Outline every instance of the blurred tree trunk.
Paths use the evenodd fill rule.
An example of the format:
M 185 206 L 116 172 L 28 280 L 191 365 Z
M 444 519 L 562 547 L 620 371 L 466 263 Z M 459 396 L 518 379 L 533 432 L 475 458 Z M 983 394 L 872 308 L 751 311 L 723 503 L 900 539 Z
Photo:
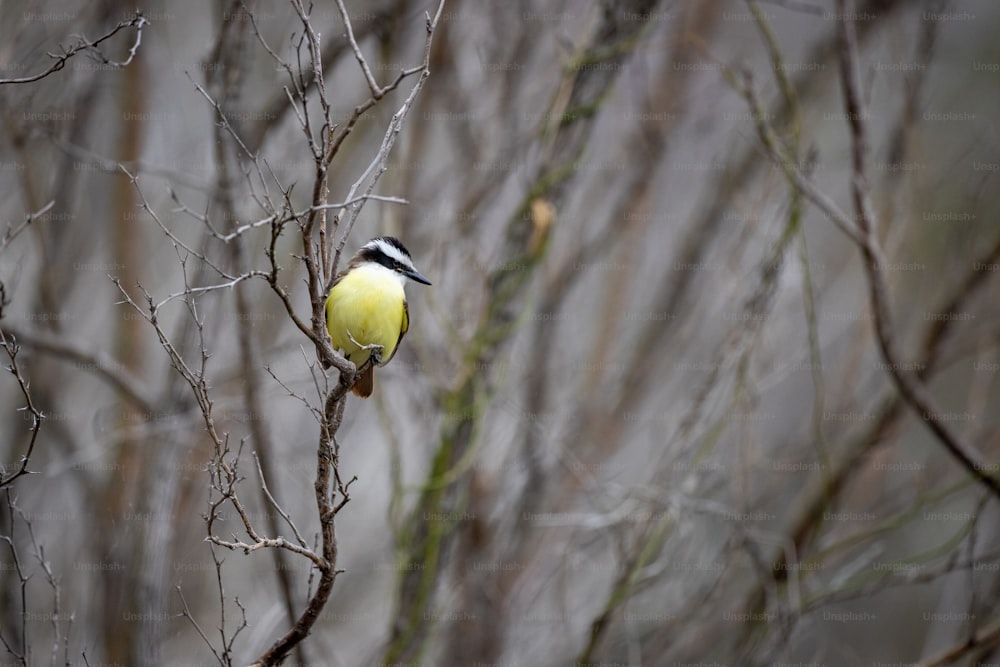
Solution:
M 125 566 L 123 570 L 108 569 L 101 572 L 103 616 L 114 621 L 102 625 L 105 661 L 114 664 L 146 664 L 144 623 L 135 621 L 140 611 L 153 603 L 142 595 L 143 571 L 146 567 L 147 545 L 144 533 L 154 513 L 162 512 L 164 508 L 150 508 L 148 483 L 156 474 L 150 475 L 143 460 L 154 444 L 143 441 L 144 424 L 150 419 L 128 403 L 120 402 L 117 427 L 109 430 L 114 443 L 113 465 L 104 490 L 104 499 L 98 511 L 106 551 L 102 558 L 108 562 Z M 145 253 L 133 185 L 121 172 L 111 175 L 113 208 L 106 227 L 112 260 L 117 264 L 122 284 L 131 292 L 142 279 L 140 267 Z M 145 59 L 140 55 L 132 65 L 118 74 L 117 104 L 119 111 L 114 125 L 119 133 L 115 157 L 121 164 L 132 165 L 141 157 L 144 123 L 138 121 L 147 110 Z M 145 323 L 138 316 L 119 316 L 112 321 L 115 358 L 123 369 L 138 378 L 142 375 L 145 353 L 142 334 Z M 109 10 L 107 20 L 116 13 Z

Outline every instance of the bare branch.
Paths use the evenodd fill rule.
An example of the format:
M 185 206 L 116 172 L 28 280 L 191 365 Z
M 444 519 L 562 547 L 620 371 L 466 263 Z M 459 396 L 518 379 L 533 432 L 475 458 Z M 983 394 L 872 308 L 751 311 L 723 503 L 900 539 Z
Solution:
M 866 167 L 869 151 L 865 110 L 861 95 L 860 76 L 857 60 L 858 46 L 848 0 L 838 0 L 838 10 L 843 18 L 838 24 L 838 51 L 846 112 L 851 134 L 853 176 L 851 188 L 858 230 L 862 238 L 859 244 L 864 260 L 863 264 L 868 278 L 869 293 L 880 351 L 901 396 L 937 437 L 950 454 L 978 481 L 1000 499 L 1000 481 L 989 473 L 979 454 L 943 421 L 939 410 L 917 374 L 909 370 L 897 348 L 897 340 L 876 232 L 875 216 L 870 197 L 870 187 L 866 174 Z
M 149 204 L 138 182 L 138 174 L 134 175 L 126 169 L 124 165 L 119 164 L 118 168 L 131 182 L 140 200 L 140 207 L 155 221 L 157 225 L 171 240 L 175 247 L 182 249 L 188 254 L 199 259 L 223 278 L 229 280 L 235 280 L 237 277 L 224 270 L 211 260 L 203 253 L 185 243 L 164 224 L 158 215 Z
M 16 227 L 10 227 L 8 224 L 8 229 L 0 240 L 0 252 L 32 223 L 47 213 L 55 205 L 55 200 L 50 200 L 47 204 L 37 211 L 27 214 L 23 222 Z
M 305 557 L 312 561 L 318 568 L 327 568 L 327 563 L 317 554 L 310 549 L 290 542 L 282 537 L 274 538 L 266 538 L 258 537 L 254 542 L 250 543 L 237 540 L 229 541 L 211 535 L 207 539 L 216 545 L 235 550 L 242 550 L 246 555 L 263 548 L 279 548 L 287 550 Z
M 266 497 L 273 507 L 285 521 L 291 529 L 299 545 L 306 549 L 307 546 L 296 526 L 288 514 L 276 501 L 270 491 L 267 485 L 258 455 L 255 452 L 253 455 L 262 487 Z
M 345 199 L 350 202 L 359 188 L 366 178 L 371 177 L 363 198 L 351 207 L 351 213 L 340 233 L 340 239 L 336 244 L 331 266 L 327 268 L 327 283 L 324 289 L 329 290 L 335 277 L 334 273 L 338 264 L 344 247 L 365 202 L 370 196 L 379 179 L 386 169 L 386 161 L 404 121 L 430 73 L 430 59 L 433 36 L 444 6 L 444 0 L 440 0 L 433 17 L 426 15 L 426 27 L 427 31 L 421 67 L 402 72 L 394 82 L 384 89 L 383 93 L 390 91 L 399 85 L 405 76 L 419 72 L 419 77 L 401 107 L 393 117 L 387 129 L 380 147 L 374 158 L 360 178 L 353 184 Z
M 175 589 L 181 601 L 183 609 L 180 614 L 182 617 L 187 618 L 214 656 L 221 666 L 226 664 L 221 656 L 215 649 L 212 643 L 204 632 L 191 612 L 183 593 L 180 585 L 176 585 Z
M 343 0 L 337 0 L 337 5 L 344 23 L 350 45 L 361 68 L 373 98 L 377 100 L 381 98 L 385 92 L 378 84 L 375 80 L 374 76 L 355 38 L 349 15 L 344 5 Z
M 135 56 L 141 41 L 143 27 L 149 23 L 138 10 L 132 18 L 120 22 L 107 33 L 92 42 L 83 37 L 79 38 L 78 43 L 68 49 L 64 48 L 61 54 L 48 53 L 49 57 L 55 59 L 48 69 L 36 75 L 12 79 L 0 79 L 0 85 L 7 84 L 23 84 L 36 82 L 64 68 L 68 61 L 81 52 L 89 52 L 95 55 L 99 61 L 106 65 L 122 68 L 130 64 Z M 136 38 L 128 53 L 128 57 L 123 61 L 115 61 L 106 57 L 97 47 L 124 29 L 134 27 L 136 31 Z
M 5 331 L 0 328 L 0 345 L 4 350 L 10 362 L 7 369 L 15 378 L 26 403 L 25 407 L 17 409 L 20 411 L 26 411 L 31 417 L 30 437 L 26 451 L 22 454 L 18 468 L 10 473 L 0 470 L 0 488 L 7 486 L 23 475 L 30 474 L 28 467 L 45 415 L 34 405 L 27 379 L 23 376 L 17 362 L 17 355 L 20 348 L 13 336 L 9 341 Z
M 0 641 L 11 655 L 17 658 L 21 664 L 27 664 L 24 652 L 28 650 L 27 627 L 28 610 L 27 603 L 27 584 L 30 578 L 24 571 L 14 540 L 15 512 L 22 520 L 24 516 L 16 506 L 11 491 L 11 487 L 6 487 L 5 492 L 6 505 L 8 512 L 9 535 L 0 535 L 0 541 L 7 542 L 14 571 L 17 577 L 19 586 L 19 600 L 21 620 L 19 631 L 19 636 L 20 651 L 12 646 L 5 636 L 0 631 Z
M 267 272 L 256 270 L 251 270 L 243 273 L 224 283 L 212 285 L 208 285 L 196 287 L 187 287 L 182 291 L 169 294 L 153 306 L 157 310 L 168 303 L 178 298 L 225 289 L 231 289 L 236 287 L 240 283 L 246 280 L 259 277 L 267 278 Z
M 314 415 L 318 423 L 321 423 L 323 416 L 322 411 L 308 402 L 308 400 L 294 392 L 286 383 L 276 376 L 273 370 L 270 366 L 265 366 L 265 371 L 286 391 L 289 396 L 298 400 Z M 320 390 L 321 396 L 325 393 Z M 302 354 L 305 354 L 304 349 Z M 314 383 L 316 381 L 314 377 Z
M 404 198 L 386 195 L 362 195 L 340 203 L 331 204 L 315 205 L 297 212 L 292 212 L 280 218 L 277 214 L 273 214 L 259 220 L 237 226 L 233 231 L 225 234 L 216 230 L 212 225 L 211 221 L 206 215 L 195 212 L 177 198 L 175 193 L 170 193 L 178 205 L 175 211 L 184 213 L 204 224 L 211 235 L 221 242 L 228 243 L 239 238 L 250 231 L 274 224 L 286 223 L 301 218 L 314 211 L 327 210 L 341 210 L 367 200 L 371 200 L 389 203 L 408 205 L 409 201 Z M 167 232 L 173 239 L 173 233 Z
M 408 205 L 409 201 L 400 197 L 382 195 L 366 194 L 351 198 L 341 203 L 333 204 L 328 204 L 310 207 L 307 211 L 329 209 L 338 210 L 351 207 L 363 202 L 371 200 L 399 204 Z M 299 216 L 304 215 L 306 211 L 296 215 Z
M 729 81 L 744 97 L 751 108 L 758 135 L 772 161 L 781 169 L 789 180 L 846 235 L 857 244 L 862 244 L 863 240 L 850 217 L 828 196 L 819 189 L 793 157 L 788 154 L 768 121 L 767 112 L 757 96 L 750 72 L 744 72 L 743 77 L 738 77 L 728 67 L 722 70 Z
M 759 137 L 770 159 L 779 166 L 800 191 L 858 246 L 862 253 L 864 268 L 868 277 L 869 294 L 880 351 L 892 378 L 905 402 L 914 410 L 954 458 L 983 485 L 1000 499 L 1000 481 L 992 476 L 976 451 L 959 437 L 941 418 L 938 410 L 918 375 L 908 370 L 898 351 L 887 287 L 882 268 L 884 263 L 875 230 L 874 216 L 865 169 L 868 147 L 865 115 L 860 90 L 860 77 L 857 67 L 857 43 L 852 20 L 841 20 L 838 25 L 838 48 L 846 110 L 852 139 L 852 195 L 855 211 L 854 220 L 818 188 L 784 148 L 768 121 L 768 117 L 758 99 L 749 72 L 741 79 L 728 68 L 723 68 L 723 74 L 743 95 L 751 108 Z M 840 15 L 849 17 L 847 0 L 838 0 Z

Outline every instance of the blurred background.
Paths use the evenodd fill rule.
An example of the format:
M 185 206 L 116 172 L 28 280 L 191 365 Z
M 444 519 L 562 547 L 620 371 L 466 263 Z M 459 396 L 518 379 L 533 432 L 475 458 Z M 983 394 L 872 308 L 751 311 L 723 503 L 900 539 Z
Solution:
M 339 573 L 331 598 L 290 665 L 368 665 L 988 664 L 999 660 L 1000 514 L 996 498 L 951 456 L 896 390 L 876 342 L 867 281 L 859 249 L 791 186 L 758 139 L 762 123 L 830 199 L 852 217 L 850 136 L 839 77 L 834 4 L 824 1 L 458 1 L 446 3 L 433 36 L 428 79 L 405 120 L 374 193 L 410 202 L 368 201 L 345 245 L 348 256 L 373 235 L 398 235 L 434 285 L 409 287 L 410 331 L 367 402 L 350 397 L 339 434 L 341 476 L 358 478 L 336 522 Z M 263 194 L 287 191 L 296 211 L 310 206 L 317 169 L 274 55 L 311 72 L 300 19 L 285 0 L 241 2 L 138 2 L 147 23 L 129 66 L 119 68 L 86 49 L 42 80 L 0 84 L 1 330 L 18 372 L 0 375 L 0 458 L 5 468 L 0 526 L 0 624 L 5 664 L 248 664 L 288 628 L 316 584 L 307 559 L 276 550 L 229 551 L 206 542 L 212 450 L 201 409 L 148 322 L 124 301 L 112 278 L 140 305 L 224 281 L 203 258 L 236 273 L 270 270 L 266 223 L 223 242 L 218 236 L 268 216 Z M 898 347 L 952 427 L 997 473 L 1000 264 L 999 7 L 990 0 L 945 2 L 870 0 L 853 6 L 870 144 L 869 174 Z M 239 459 L 239 494 L 262 536 L 291 535 L 262 492 L 255 455 L 273 495 L 312 545 L 319 525 L 313 493 L 320 404 L 315 351 L 262 277 L 166 301 L 158 321 L 185 362 L 206 379 L 215 424 Z M 135 3 L 0 2 L 0 80 L 46 71 L 62 48 L 106 34 L 135 15 Z M 357 40 L 380 86 L 422 62 L 429 1 L 347 2 Z M 312 6 L 332 118 L 343 127 L 370 94 L 335 3 Z M 416 78 L 410 75 L 360 117 L 328 170 L 330 202 L 342 201 L 373 159 Z M 308 322 L 301 239 L 293 224 L 274 243 L 282 283 Z M 137 32 L 126 27 L 98 47 L 108 60 L 125 60 Z M 222 505 L 216 535 L 248 539 L 235 511 Z M 10 479 L 33 441 L 28 475 Z M 220 129 L 221 110 L 247 150 Z M 737 86 L 748 82 L 761 106 L 754 109 Z M 25 394 L 44 418 L 35 430 Z M 260 179 L 247 152 L 269 168 Z

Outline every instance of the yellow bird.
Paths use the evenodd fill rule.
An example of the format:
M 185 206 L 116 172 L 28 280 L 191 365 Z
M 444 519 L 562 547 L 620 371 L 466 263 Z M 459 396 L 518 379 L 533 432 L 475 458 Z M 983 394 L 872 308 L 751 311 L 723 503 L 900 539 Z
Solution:
M 432 284 L 416 269 L 409 253 L 400 241 L 392 236 L 376 237 L 366 243 L 351 260 L 347 268 L 336 277 L 326 300 L 326 313 L 327 325 L 334 349 L 340 350 L 361 372 L 350 391 L 366 399 L 373 392 L 373 369 L 375 365 L 385 365 L 392 358 L 409 326 L 408 308 L 404 288 L 407 278 L 426 285 Z

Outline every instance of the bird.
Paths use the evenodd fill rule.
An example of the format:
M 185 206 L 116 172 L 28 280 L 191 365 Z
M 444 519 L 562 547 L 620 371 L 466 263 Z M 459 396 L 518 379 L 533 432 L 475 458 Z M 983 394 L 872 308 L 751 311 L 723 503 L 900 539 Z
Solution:
M 430 286 L 430 281 L 416 269 L 410 254 L 400 240 L 391 236 L 379 236 L 365 243 L 350 261 L 347 268 L 336 276 L 327 297 L 325 307 L 327 327 L 334 348 L 341 351 L 358 369 L 359 373 L 350 391 L 361 398 L 369 398 L 374 388 L 374 365 L 383 366 L 391 360 L 409 327 L 409 313 L 404 289 L 407 279 Z

